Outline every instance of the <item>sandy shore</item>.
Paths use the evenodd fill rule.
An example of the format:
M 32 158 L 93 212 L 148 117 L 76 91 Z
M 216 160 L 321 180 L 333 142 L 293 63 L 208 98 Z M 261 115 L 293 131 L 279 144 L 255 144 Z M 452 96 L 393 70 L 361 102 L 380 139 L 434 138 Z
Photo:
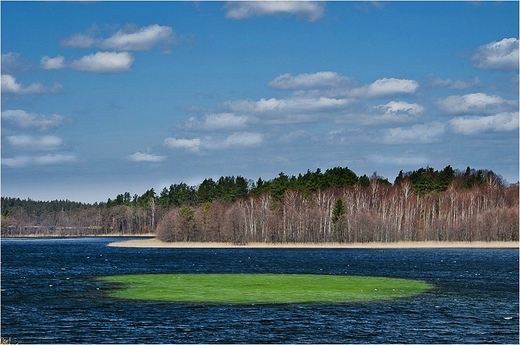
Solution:
M 270 243 L 250 243 L 243 245 L 239 245 L 231 243 L 209 242 L 163 242 L 155 238 L 153 239 L 142 239 L 114 242 L 109 244 L 109 246 L 118 247 L 157 248 L 325 248 L 359 248 L 378 249 L 393 248 L 397 249 L 416 248 L 519 248 L 519 242 L 483 242 L 479 241 L 475 242 L 438 242 L 434 241 L 414 242 L 401 242 L 383 243 L 379 242 L 363 243 L 281 243 L 274 244 Z

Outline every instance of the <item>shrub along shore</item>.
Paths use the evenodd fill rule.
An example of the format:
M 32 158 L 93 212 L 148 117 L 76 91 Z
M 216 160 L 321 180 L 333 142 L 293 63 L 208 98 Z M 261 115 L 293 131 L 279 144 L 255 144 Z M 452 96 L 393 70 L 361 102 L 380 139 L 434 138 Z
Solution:
M 242 244 L 227 242 L 165 242 L 155 239 L 136 239 L 124 241 L 112 242 L 108 246 L 119 247 L 152 248 L 313 248 L 320 249 L 349 248 L 353 249 L 357 248 L 376 249 L 408 249 L 433 248 L 498 248 L 519 248 L 519 241 L 495 241 L 487 242 L 481 241 L 467 242 L 429 241 L 411 241 L 389 242 L 342 243 L 333 242 L 323 243 L 265 243 L 257 242 Z

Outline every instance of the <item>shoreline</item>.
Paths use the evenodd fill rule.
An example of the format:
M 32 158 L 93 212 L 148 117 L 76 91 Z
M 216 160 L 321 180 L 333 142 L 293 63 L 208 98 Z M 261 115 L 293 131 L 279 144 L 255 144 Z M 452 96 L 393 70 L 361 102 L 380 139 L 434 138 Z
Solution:
M 2 235 L 1 238 L 45 238 L 62 237 L 64 238 L 69 237 L 73 238 L 74 237 L 152 237 L 156 238 L 154 233 L 138 234 L 130 234 L 108 233 L 106 234 L 88 234 L 84 235 L 72 234 L 35 234 L 13 235 Z
M 108 246 L 115 247 L 142 248 L 204 248 L 208 249 L 225 248 L 245 248 L 274 249 L 278 248 L 283 249 L 299 248 L 304 249 L 394 249 L 409 249 L 448 248 L 455 249 L 459 248 L 494 249 L 519 249 L 519 242 L 509 241 L 497 241 L 487 242 L 483 241 L 467 242 L 417 241 L 385 242 L 349 243 L 263 243 L 253 242 L 241 245 L 241 244 L 218 242 L 164 242 L 154 238 L 152 239 L 137 239 L 124 241 L 120 241 L 109 243 Z

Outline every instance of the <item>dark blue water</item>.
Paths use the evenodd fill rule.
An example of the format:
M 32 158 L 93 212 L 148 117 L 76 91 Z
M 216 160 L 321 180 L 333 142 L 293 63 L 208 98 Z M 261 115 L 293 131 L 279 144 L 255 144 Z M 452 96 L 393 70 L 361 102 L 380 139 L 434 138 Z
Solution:
M 417 250 L 333 249 L 146 249 L 106 247 L 117 238 L 79 238 L 75 239 L 2 239 L 1 246 L 1 335 L 16 343 L 361 343 L 519 343 L 519 250 L 497 249 L 421 249 Z M 137 273 L 186 273 L 190 272 L 278 273 L 343 274 L 384 276 L 419 279 L 434 284 L 436 289 L 415 297 L 376 303 L 267 305 L 213 305 L 181 303 L 147 302 L 120 300 L 106 296 L 109 285 L 96 280 L 96 276 Z

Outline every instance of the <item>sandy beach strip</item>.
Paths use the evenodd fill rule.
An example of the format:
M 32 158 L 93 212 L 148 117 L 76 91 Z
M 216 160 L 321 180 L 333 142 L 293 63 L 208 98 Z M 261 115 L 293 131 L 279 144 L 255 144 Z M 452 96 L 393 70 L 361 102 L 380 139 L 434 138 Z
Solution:
M 114 242 L 110 243 L 109 246 L 116 247 L 155 248 L 254 248 L 267 248 L 271 249 L 278 248 L 313 248 L 320 249 L 347 248 L 386 249 L 398 249 L 441 248 L 519 248 L 519 242 L 498 241 L 486 242 L 482 241 L 468 242 L 460 242 L 426 241 L 415 242 L 411 241 L 401 242 L 389 242 L 385 243 L 381 242 L 357 243 L 256 243 L 238 244 L 218 242 L 164 242 L 154 238 L 152 239 L 138 239 Z

